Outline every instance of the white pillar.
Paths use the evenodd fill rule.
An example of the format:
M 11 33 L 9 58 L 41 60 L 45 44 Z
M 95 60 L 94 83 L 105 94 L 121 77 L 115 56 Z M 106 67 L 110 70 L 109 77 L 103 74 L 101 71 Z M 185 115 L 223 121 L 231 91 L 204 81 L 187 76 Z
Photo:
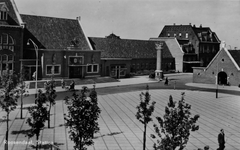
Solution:
M 161 69 L 162 59 L 162 48 L 163 44 L 161 41 L 160 43 L 156 43 L 155 46 L 155 47 L 157 51 L 157 58 L 156 63 L 155 78 L 156 78 L 160 80 L 163 78 L 163 73 Z

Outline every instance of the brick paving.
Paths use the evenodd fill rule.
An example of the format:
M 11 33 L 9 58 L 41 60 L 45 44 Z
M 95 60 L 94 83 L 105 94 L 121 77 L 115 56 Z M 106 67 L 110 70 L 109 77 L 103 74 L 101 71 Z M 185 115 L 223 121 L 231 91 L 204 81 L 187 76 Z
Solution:
M 151 100 L 157 101 L 155 109 L 154 116 L 163 116 L 165 107 L 168 101 L 169 95 L 172 95 L 174 100 L 181 100 L 181 92 L 186 92 L 185 100 L 192 105 L 192 114 L 199 114 L 200 118 L 198 122 L 200 129 L 196 132 L 191 133 L 189 141 L 185 150 L 193 150 L 198 148 L 202 148 L 206 145 L 209 145 L 212 150 L 216 150 L 218 146 L 217 140 L 217 136 L 221 128 L 225 129 L 226 140 L 226 150 L 236 150 L 240 149 L 240 101 L 239 96 L 224 94 L 219 93 L 219 98 L 215 99 L 215 93 L 196 91 L 172 90 L 150 90 Z M 94 145 L 87 148 L 90 150 L 136 150 L 142 149 L 143 125 L 135 118 L 136 111 L 136 107 L 139 103 L 139 95 L 141 91 L 136 92 L 131 92 L 98 96 L 99 105 L 102 111 L 99 119 L 100 131 L 99 133 L 95 134 Z M 41 141 L 56 143 L 61 150 L 69 150 L 73 149 L 73 143 L 68 136 L 68 130 L 63 126 L 64 122 L 64 116 L 63 114 L 67 112 L 67 108 L 63 101 L 57 101 L 52 110 L 51 123 L 51 129 L 45 128 L 41 133 Z M 19 119 L 20 115 L 20 109 L 17 109 L 10 114 L 10 123 L 9 121 L 10 128 L 9 141 L 27 141 L 30 143 L 35 143 L 35 137 L 29 139 L 23 135 L 20 131 L 29 129 L 28 125 L 25 123 L 27 117 L 29 117 L 28 111 L 25 108 L 23 112 L 24 119 Z M 152 150 L 154 140 L 150 138 L 150 134 L 154 133 L 153 126 L 153 122 L 157 122 L 155 118 L 147 127 L 147 149 Z M 4 150 L 4 141 L 6 126 L 6 122 L 0 122 L 0 150 Z M 9 144 L 9 150 L 15 150 L 34 149 L 34 148 L 26 144 Z M 1 111 L 0 115 L 1 119 L 5 112 Z

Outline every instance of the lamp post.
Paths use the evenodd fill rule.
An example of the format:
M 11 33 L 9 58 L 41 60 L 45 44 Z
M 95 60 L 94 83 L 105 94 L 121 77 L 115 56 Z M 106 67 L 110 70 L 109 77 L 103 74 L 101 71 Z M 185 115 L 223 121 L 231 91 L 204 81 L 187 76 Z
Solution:
M 217 61 L 217 66 L 216 79 L 216 98 L 218 98 L 218 59 Z
M 35 82 L 35 87 L 36 91 L 35 98 L 37 97 L 37 86 L 38 72 L 38 47 L 32 39 L 28 39 L 27 44 L 28 45 L 30 45 L 30 41 L 31 41 L 34 47 L 36 54 L 36 69 L 35 80 L 36 84 Z

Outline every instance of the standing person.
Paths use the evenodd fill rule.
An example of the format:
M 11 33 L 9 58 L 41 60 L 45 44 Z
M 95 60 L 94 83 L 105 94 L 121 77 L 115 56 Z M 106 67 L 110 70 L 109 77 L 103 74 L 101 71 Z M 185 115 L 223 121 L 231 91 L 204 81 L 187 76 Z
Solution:
M 36 71 L 35 71 L 32 76 L 33 80 L 36 80 Z
M 225 146 L 225 136 L 224 131 L 225 130 L 221 129 L 219 135 L 218 133 L 218 137 L 219 149 L 217 150 L 224 150 Z
M 65 82 L 63 78 L 61 81 L 62 89 L 66 88 L 65 87 Z
M 74 90 L 75 88 L 75 83 L 73 79 L 72 82 L 71 82 L 69 90 Z
M 165 85 L 168 85 L 168 78 L 166 77 L 165 81 Z

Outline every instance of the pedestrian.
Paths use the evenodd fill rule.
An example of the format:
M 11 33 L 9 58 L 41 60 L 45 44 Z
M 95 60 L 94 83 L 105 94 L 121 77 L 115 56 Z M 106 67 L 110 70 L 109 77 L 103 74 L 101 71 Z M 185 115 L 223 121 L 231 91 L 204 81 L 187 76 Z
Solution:
M 168 85 L 168 78 L 166 76 L 165 83 L 163 84 Z
M 32 76 L 32 79 L 35 80 L 36 78 L 36 71 L 35 71 Z
M 218 135 L 218 140 L 219 146 L 218 150 L 224 150 L 225 146 L 225 136 L 224 131 L 225 130 L 221 129 L 219 134 Z
M 70 85 L 69 90 L 75 90 L 75 83 L 73 79 Z
M 61 81 L 62 89 L 66 88 L 65 87 L 65 82 L 63 78 Z

